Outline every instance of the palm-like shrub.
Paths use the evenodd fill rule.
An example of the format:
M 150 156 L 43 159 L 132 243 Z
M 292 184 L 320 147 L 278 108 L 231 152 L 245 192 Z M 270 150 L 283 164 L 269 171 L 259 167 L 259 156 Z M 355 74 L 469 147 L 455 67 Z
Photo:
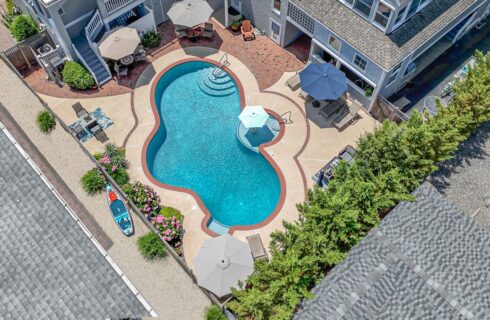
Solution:
M 141 44 L 146 48 L 154 48 L 159 46 L 161 42 L 161 36 L 158 32 L 154 31 L 149 31 L 144 34 L 141 40 Z
M 103 191 L 105 187 L 106 182 L 103 176 L 97 172 L 96 168 L 89 170 L 81 179 L 81 183 L 82 187 L 84 190 L 86 192 L 90 195 L 94 195 Z
M 74 61 L 69 61 L 65 63 L 62 73 L 63 81 L 69 86 L 74 89 L 81 90 L 86 90 L 91 88 L 95 86 L 95 81 L 91 74 L 85 67 L 78 63 Z
M 32 17 L 25 15 L 20 15 L 15 17 L 9 25 L 10 30 L 15 40 L 19 42 L 28 38 L 38 33 L 39 31 L 37 24 Z
M 152 232 L 148 232 L 146 235 L 140 236 L 137 240 L 137 245 L 140 252 L 144 258 L 151 260 L 157 259 L 165 257 L 167 253 L 164 245 L 158 235 Z
M 226 320 L 228 319 L 224 313 L 222 311 L 217 305 L 212 305 L 206 309 L 205 320 Z
M 38 113 L 36 119 L 36 123 L 40 130 L 44 133 L 49 133 L 55 128 L 56 124 L 55 118 L 54 117 L 49 111 L 45 110 Z
M 128 174 L 125 170 L 124 168 L 119 168 L 114 171 L 109 173 L 116 183 L 120 186 L 122 186 L 128 183 L 129 179 L 129 175 Z

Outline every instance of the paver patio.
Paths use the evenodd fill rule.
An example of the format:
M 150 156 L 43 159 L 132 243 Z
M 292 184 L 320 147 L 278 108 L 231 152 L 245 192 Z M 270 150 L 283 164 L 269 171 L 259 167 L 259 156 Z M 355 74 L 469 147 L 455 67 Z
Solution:
M 212 40 L 201 40 L 199 44 L 185 39 L 177 40 L 174 30 L 174 25 L 170 22 L 163 23 L 157 28 L 162 37 L 162 44 L 159 48 L 149 50 L 147 58 L 150 63 L 170 52 L 175 50 L 203 46 L 228 53 L 236 57 L 248 67 L 258 82 L 260 89 L 264 89 L 276 83 L 284 72 L 296 71 L 304 67 L 304 63 L 297 58 L 294 54 L 281 48 L 268 37 L 259 35 L 254 41 L 243 41 L 241 34 L 224 28 L 213 17 L 210 21 L 214 26 L 214 35 Z M 140 63 L 134 67 L 129 77 L 120 78 L 119 83 L 114 79 L 95 90 L 83 91 L 75 91 L 66 86 L 61 87 L 50 81 L 47 81 L 44 72 L 39 68 L 34 68 L 24 73 L 25 79 L 36 92 L 50 96 L 66 98 L 85 98 L 117 95 L 131 92 L 134 88 L 140 75 L 148 64 Z M 292 52 L 298 51 L 298 48 L 293 48 Z

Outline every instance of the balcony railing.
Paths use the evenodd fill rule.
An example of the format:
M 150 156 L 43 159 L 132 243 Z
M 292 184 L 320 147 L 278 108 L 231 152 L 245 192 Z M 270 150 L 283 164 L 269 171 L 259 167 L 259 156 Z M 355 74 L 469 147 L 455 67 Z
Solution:
M 105 0 L 104 3 L 106 9 L 108 13 L 108 14 L 112 13 L 121 8 L 125 6 L 129 3 L 133 1 L 134 0 Z
M 89 42 L 94 40 L 102 29 L 104 25 L 103 26 L 102 18 L 98 9 L 97 9 L 85 28 L 85 33 L 87 38 Z

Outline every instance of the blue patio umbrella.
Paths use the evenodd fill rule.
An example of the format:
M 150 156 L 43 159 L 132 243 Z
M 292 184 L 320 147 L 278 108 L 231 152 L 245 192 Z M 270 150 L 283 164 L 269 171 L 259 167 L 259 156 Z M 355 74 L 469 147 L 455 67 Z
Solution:
M 347 81 L 344 73 L 336 68 L 331 63 L 312 63 L 299 73 L 300 81 L 302 90 L 303 90 L 315 99 L 320 100 L 337 100 L 347 89 Z

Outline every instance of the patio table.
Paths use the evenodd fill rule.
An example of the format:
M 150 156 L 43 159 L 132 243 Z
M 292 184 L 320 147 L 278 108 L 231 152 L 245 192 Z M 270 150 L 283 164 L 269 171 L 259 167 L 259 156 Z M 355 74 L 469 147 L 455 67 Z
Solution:
M 131 65 L 134 61 L 134 55 L 130 54 L 132 55 L 128 55 L 120 59 L 119 62 L 123 65 L 127 65 L 125 66 Z

